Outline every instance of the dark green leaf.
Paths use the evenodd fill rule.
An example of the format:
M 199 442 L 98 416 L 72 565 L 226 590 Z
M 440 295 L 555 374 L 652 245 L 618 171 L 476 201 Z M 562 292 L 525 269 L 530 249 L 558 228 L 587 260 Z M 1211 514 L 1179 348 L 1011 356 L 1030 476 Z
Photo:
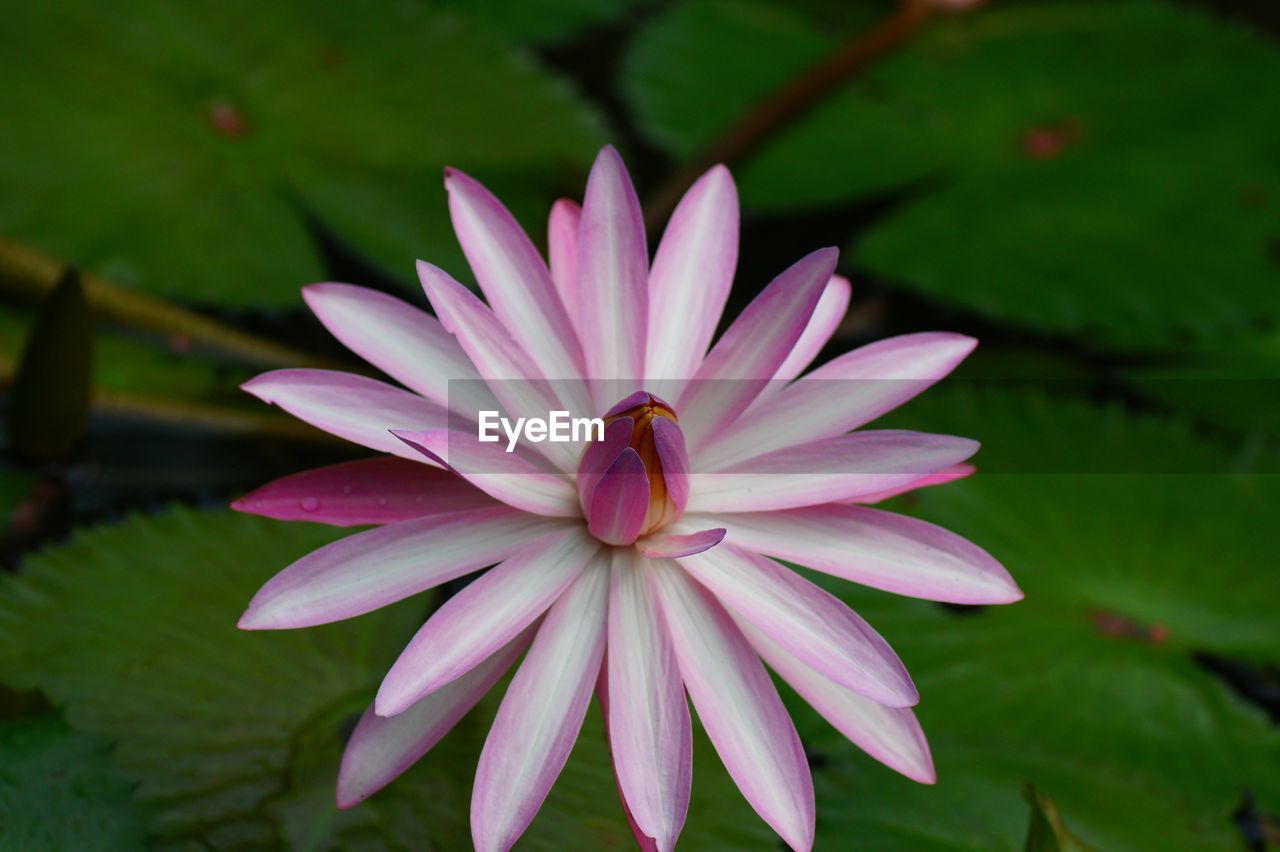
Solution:
M 1280 467 L 1280 333 L 1238 341 L 1233 348 L 1183 351 L 1165 363 L 1132 367 L 1124 371 L 1126 377 L 1144 397 L 1184 413 L 1198 422 L 1237 437 L 1241 446 L 1256 457 L 1258 469 L 1276 472 Z
M 0 74 L 16 84 L 0 87 L 0 152 L 0 231 L 146 291 L 184 299 L 237 305 L 296 303 L 299 288 L 324 274 L 298 208 L 312 210 L 334 230 L 395 273 L 411 278 L 414 257 L 427 257 L 464 276 L 465 272 L 448 220 L 440 170 L 448 163 L 473 172 L 505 193 L 532 229 L 542 229 L 554 185 L 566 176 L 576 179 L 601 140 L 597 119 L 563 85 L 460 16 L 411 3 L 381 4 L 360 10 L 308 2 L 171 4 L 157 0 L 128 0 L 110 7 L 81 0 L 44 6 L 16 4 L 0 30 Z
M 145 834 L 141 822 L 131 811 L 130 797 L 133 784 L 112 765 L 109 744 L 96 737 L 73 731 L 55 715 L 0 723 L 0 850 L 7 852 L 92 849 L 110 852 L 145 849 Z
M 117 742 L 116 764 L 139 781 L 136 800 L 158 838 L 167 843 L 204 840 L 216 846 L 271 843 L 279 830 L 262 808 L 290 790 L 290 770 L 306 756 L 295 747 L 301 737 L 324 729 L 335 747 L 340 745 L 338 715 L 361 709 L 379 668 L 389 662 L 393 645 L 404 638 L 422 603 L 315 630 L 263 634 L 238 631 L 234 625 L 257 586 L 281 566 L 336 537 L 335 531 L 310 525 L 282 525 L 223 513 L 208 515 L 179 511 L 159 518 L 135 518 L 122 525 L 79 533 L 69 544 L 34 556 L 17 577 L 0 577 L 0 678 L 17 687 L 38 687 L 63 707 L 72 726 Z M 311 783 L 332 783 L 332 776 Z
M 933 746 L 940 778 L 936 789 L 900 782 L 851 754 L 836 735 L 810 731 L 813 747 L 832 756 L 821 812 L 839 815 L 830 830 L 855 832 L 869 847 L 1019 849 L 1026 835 L 1026 810 L 1016 791 L 1029 778 L 1051 792 L 1077 834 L 1102 849 L 1198 850 L 1239 845 L 1231 814 L 1248 788 L 1267 812 L 1280 803 L 1280 734 L 1259 707 L 1248 704 L 1194 658 L 1205 651 L 1259 663 L 1280 658 L 1280 637 L 1273 628 L 1280 546 L 1269 532 L 1280 497 L 1280 480 L 1264 476 L 1185 474 L 1020 473 L 1012 465 L 1043 452 L 1056 459 L 1070 447 L 1099 448 L 1109 462 L 1181 449 L 1189 459 L 1222 453 L 1176 425 L 1091 412 L 1088 404 L 992 392 L 985 396 L 938 391 L 926 414 L 923 399 L 912 405 L 930 425 L 986 439 L 1006 466 L 1001 474 L 979 472 L 973 479 L 921 492 L 911 501 L 923 515 L 987 548 L 1008 567 L 1027 595 L 1023 602 L 961 614 L 927 602 L 905 600 L 826 578 L 816 578 L 855 606 L 898 650 L 921 691 L 920 717 Z M 841 811 L 838 801 L 876 803 Z
M 1280 323 L 1279 269 L 1268 247 L 1275 241 L 1280 172 L 1274 141 L 1280 133 L 1280 102 L 1263 94 L 1280 82 L 1280 52 L 1257 36 L 1179 4 L 1141 0 L 1066 0 L 1059 2 L 993 4 L 989 11 L 941 22 L 906 50 L 847 86 L 739 171 L 744 204 L 757 208 L 792 208 L 926 181 L 933 190 L 895 215 L 856 246 L 857 259 L 903 285 L 993 317 L 1118 348 L 1171 348 L 1190 340 L 1224 343 Z M 759 98 L 824 55 L 837 38 L 783 4 L 698 0 L 674 6 L 641 35 L 627 61 L 626 91 L 648 134 L 681 156 L 705 144 Z

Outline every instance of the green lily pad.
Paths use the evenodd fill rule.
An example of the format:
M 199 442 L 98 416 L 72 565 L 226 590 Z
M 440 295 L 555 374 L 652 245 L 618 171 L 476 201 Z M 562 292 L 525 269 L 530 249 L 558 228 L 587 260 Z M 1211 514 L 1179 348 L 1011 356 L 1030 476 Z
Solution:
M 131 812 L 130 799 L 133 783 L 112 765 L 110 744 L 96 737 L 74 731 L 54 714 L 32 718 L 0 722 L 0 850 L 70 849 L 137 850 L 145 848 L 146 833 L 140 820 Z
M 529 226 L 541 229 L 556 182 L 583 171 L 601 140 L 599 120 L 566 86 L 464 16 L 407 2 L 359 10 L 303 2 L 174 4 L 153 0 L 127 0 L 107 8 L 87 2 L 15 6 L 0 33 L 0 73 L 16 84 L 0 87 L 0 175 L 0 231 L 111 278 L 163 296 L 228 305 L 296 303 L 299 287 L 323 277 L 320 259 L 300 213 L 310 210 L 363 253 L 410 279 L 415 257 L 428 257 L 462 274 L 465 268 L 448 223 L 441 174 L 446 164 L 472 171 L 505 193 Z
M 1227 342 L 1280 324 L 1280 269 L 1273 257 L 1280 183 L 1274 140 L 1280 132 L 1280 104 L 1259 94 L 1280 82 L 1280 52 L 1258 35 L 1182 5 L 1148 0 L 1065 0 L 1058 2 L 993 4 L 990 10 L 940 21 L 907 48 L 850 83 L 739 170 L 744 204 L 757 209 L 801 208 L 916 183 L 923 192 L 854 246 L 856 260 L 905 287 L 994 318 L 1116 349 L 1167 349 L 1193 342 Z M 671 7 L 639 37 L 627 61 L 625 91 L 646 132 L 671 152 L 684 156 L 710 141 L 750 105 L 833 50 L 838 37 L 784 4 L 696 0 Z
M 1073 445 L 1097 458 L 1120 462 L 1125 447 L 1136 456 L 1181 447 L 1187 457 L 1231 459 L 1230 452 L 1204 444 L 1182 427 L 1147 418 L 1118 419 L 1076 400 L 1052 401 L 992 392 L 972 406 L 965 389 L 935 392 L 933 408 L 919 416 L 934 425 L 987 439 L 1002 473 L 980 472 L 968 480 L 921 492 L 908 502 L 920 515 L 978 542 L 1006 565 L 1026 593 L 1024 602 L 963 612 L 817 578 L 849 602 L 896 647 L 921 691 L 920 718 L 934 748 L 940 783 L 931 789 L 890 778 L 818 726 L 812 744 L 830 759 L 826 811 L 873 848 L 1021 849 L 1026 835 L 1026 806 L 1018 792 L 1028 779 L 1057 803 L 1082 841 L 1107 850 L 1237 848 L 1241 840 L 1230 816 L 1249 789 L 1267 812 L 1280 805 L 1280 734 L 1260 708 L 1247 702 L 1195 660 L 1202 651 L 1262 664 L 1280 657 L 1274 614 L 1280 546 L 1268 530 L 1280 500 L 1280 479 L 1224 473 L 1122 473 L 1020 472 L 1015 465 L 1042 451 L 1052 456 Z M 873 796 L 874 807 L 837 808 L 832 799 L 856 801 Z

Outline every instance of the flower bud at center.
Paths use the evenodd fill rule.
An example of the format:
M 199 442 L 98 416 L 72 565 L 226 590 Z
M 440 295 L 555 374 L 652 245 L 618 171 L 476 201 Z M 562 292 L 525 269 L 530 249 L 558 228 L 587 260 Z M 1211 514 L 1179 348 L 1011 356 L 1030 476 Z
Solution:
M 609 544 L 626 545 L 677 520 L 683 512 L 688 496 L 688 464 L 683 435 L 673 408 L 662 400 L 641 390 L 621 401 L 605 414 L 605 440 L 590 445 L 584 455 L 579 476 L 579 496 L 592 533 Z
M 633 422 L 629 446 L 635 449 L 645 467 L 650 486 L 649 509 L 640 534 L 645 535 L 666 525 L 677 519 L 682 512 L 683 506 L 678 507 L 672 499 L 667 486 L 663 465 L 655 442 L 654 419 L 663 418 L 678 426 L 678 420 L 674 411 L 668 404 L 656 397 L 646 394 L 646 400 L 615 414 L 611 413 L 605 417 L 606 428 L 611 422 L 630 417 Z

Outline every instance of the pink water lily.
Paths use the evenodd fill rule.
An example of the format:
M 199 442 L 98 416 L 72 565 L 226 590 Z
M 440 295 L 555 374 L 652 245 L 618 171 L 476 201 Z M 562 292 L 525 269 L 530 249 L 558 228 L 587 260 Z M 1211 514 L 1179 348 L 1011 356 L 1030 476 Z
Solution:
M 485 301 L 435 266 L 418 264 L 435 317 L 379 292 L 341 284 L 313 284 L 303 295 L 321 321 L 346 346 L 402 385 L 325 370 L 281 370 L 254 378 L 246 390 L 325 430 L 383 455 L 282 478 L 235 502 L 236 509 L 281 519 L 373 527 L 308 554 L 266 583 L 239 622 L 244 629 L 298 628 L 350 618 L 489 567 L 431 615 L 390 670 L 347 746 L 338 781 L 338 804 L 347 808 L 372 795 L 430 750 L 518 661 L 479 759 L 470 814 L 474 844 L 483 851 L 510 849 L 533 819 L 569 755 L 594 692 L 602 703 L 623 807 L 642 845 L 670 851 L 684 824 L 691 787 L 691 719 L 688 698 L 729 773 L 753 808 L 794 850 L 812 847 L 815 815 L 810 767 L 765 664 L 846 736 L 881 762 L 924 784 L 935 780 L 929 749 L 911 708 L 919 698 L 907 671 L 884 639 L 845 604 L 776 559 L 903 595 L 962 604 L 1005 604 L 1022 596 L 1005 570 L 982 549 L 934 525 L 866 506 L 897 493 L 965 476 L 976 442 L 949 436 L 860 428 L 950 373 L 976 342 L 950 333 L 911 334 L 864 346 L 803 374 L 832 336 L 849 302 L 849 283 L 835 274 L 836 250 L 816 250 L 777 276 L 713 344 L 738 258 L 738 201 L 729 171 L 716 166 L 692 187 L 676 209 L 650 265 L 637 197 L 618 153 L 606 147 L 593 165 L 582 206 L 562 200 L 551 209 L 548 264 L 502 204 L 474 179 L 450 169 L 445 178 L 453 224 Z M 478 441 L 474 422 L 480 409 L 525 414 L 557 408 L 604 419 L 603 441 L 502 444 Z

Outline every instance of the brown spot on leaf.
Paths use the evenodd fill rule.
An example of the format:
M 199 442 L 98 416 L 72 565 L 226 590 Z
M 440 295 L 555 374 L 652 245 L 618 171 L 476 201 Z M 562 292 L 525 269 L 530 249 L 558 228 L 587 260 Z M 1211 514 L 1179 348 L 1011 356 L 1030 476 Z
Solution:
M 192 351 L 193 343 L 191 336 L 187 334 L 178 333 L 170 336 L 168 340 L 169 349 L 175 354 L 182 355 L 187 355 Z
M 249 134 L 252 128 L 243 113 L 232 104 L 226 101 L 216 101 L 210 105 L 208 115 L 210 124 L 216 132 L 225 137 L 233 139 L 243 138 Z
M 1030 159 L 1045 160 L 1056 158 L 1081 139 L 1082 131 L 1081 122 L 1077 118 L 1069 117 L 1062 120 L 1029 128 L 1024 132 L 1020 140 L 1020 151 Z
M 340 47 L 336 45 L 326 45 L 321 52 L 320 60 L 321 64 L 324 68 L 332 70 L 340 68 L 345 65 L 347 58 L 344 50 Z
M 1097 630 L 1105 636 L 1128 639 L 1154 645 L 1162 645 L 1168 641 L 1170 633 L 1168 627 L 1159 623 L 1145 625 L 1125 615 L 1104 609 L 1099 608 L 1091 611 L 1090 616 Z

